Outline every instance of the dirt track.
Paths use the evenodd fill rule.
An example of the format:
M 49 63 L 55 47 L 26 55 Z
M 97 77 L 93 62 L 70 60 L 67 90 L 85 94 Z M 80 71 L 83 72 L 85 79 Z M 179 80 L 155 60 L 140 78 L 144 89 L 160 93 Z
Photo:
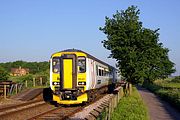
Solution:
M 144 88 L 142 88 L 138 87 L 138 90 L 144 101 L 144 102 L 147 106 L 149 112 L 150 118 L 150 120 L 180 120 L 180 112 L 178 111 L 172 107 L 166 102 L 162 100 L 158 97 L 149 91 Z

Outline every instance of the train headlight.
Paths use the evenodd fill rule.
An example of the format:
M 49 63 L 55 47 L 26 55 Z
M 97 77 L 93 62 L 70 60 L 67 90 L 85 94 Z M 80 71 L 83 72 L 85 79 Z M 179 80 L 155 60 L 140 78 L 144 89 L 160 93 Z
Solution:
M 78 82 L 78 85 L 86 85 L 86 82 Z
M 60 85 L 60 82 L 53 82 L 53 85 Z

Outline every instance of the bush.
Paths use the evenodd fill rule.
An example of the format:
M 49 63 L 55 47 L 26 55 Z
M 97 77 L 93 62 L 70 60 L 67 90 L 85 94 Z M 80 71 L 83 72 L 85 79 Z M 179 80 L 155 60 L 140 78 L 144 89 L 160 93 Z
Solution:
M 180 76 L 176 76 L 175 78 L 171 80 L 171 82 L 180 83 Z
M 19 77 L 19 80 L 17 82 L 23 83 L 24 82 L 27 80 L 28 81 L 32 81 L 33 79 L 33 75 L 31 74 L 30 74 L 23 76 Z
M 155 84 L 148 84 L 150 85 L 146 85 L 145 87 L 159 96 L 163 99 L 168 102 L 175 107 L 180 110 L 180 90 L 178 89 L 163 89 L 165 88 Z
M 9 78 L 9 74 L 2 68 L 0 66 L 0 81 L 4 81 L 8 79 Z

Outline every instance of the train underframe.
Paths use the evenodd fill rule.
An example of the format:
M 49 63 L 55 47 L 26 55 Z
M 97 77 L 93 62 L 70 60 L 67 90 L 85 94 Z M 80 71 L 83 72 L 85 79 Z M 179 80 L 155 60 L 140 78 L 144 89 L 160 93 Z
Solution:
M 95 100 L 98 95 L 106 93 L 110 93 L 113 92 L 115 85 L 116 84 L 110 84 L 112 85 L 105 86 L 97 89 L 93 89 L 85 92 L 84 93 L 80 93 L 76 90 L 66 90 L 60 91 L 57 95 L 57 91 L 56 93 L 51 91 L 51 89 L 49 89 L 47 93 L 47 89 L 45 92 L 44 90 L 44 100 L 50 102 L 54 104 L 54 103 L 57 104 L 67 105 L 78 104 L 87 103 Z M 45 94 L 46 92 L 46 96 Z M 48 94 L 50 95 L 47 95 Z

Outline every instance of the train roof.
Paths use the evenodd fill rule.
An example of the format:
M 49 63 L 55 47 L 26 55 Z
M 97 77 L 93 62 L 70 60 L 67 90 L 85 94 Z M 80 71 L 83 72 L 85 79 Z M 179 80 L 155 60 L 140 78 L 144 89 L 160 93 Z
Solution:
M 87 55 L 87 57 L 92 59 L 100 63 L 108 66 L 109 67 L 116 69 L 116 68 L 104 62 L 93 56 L 88 53 L 81 50 L 75 49 L 65 49 L 67 50 L 58 51 L 61 52 L 81 52 Z

